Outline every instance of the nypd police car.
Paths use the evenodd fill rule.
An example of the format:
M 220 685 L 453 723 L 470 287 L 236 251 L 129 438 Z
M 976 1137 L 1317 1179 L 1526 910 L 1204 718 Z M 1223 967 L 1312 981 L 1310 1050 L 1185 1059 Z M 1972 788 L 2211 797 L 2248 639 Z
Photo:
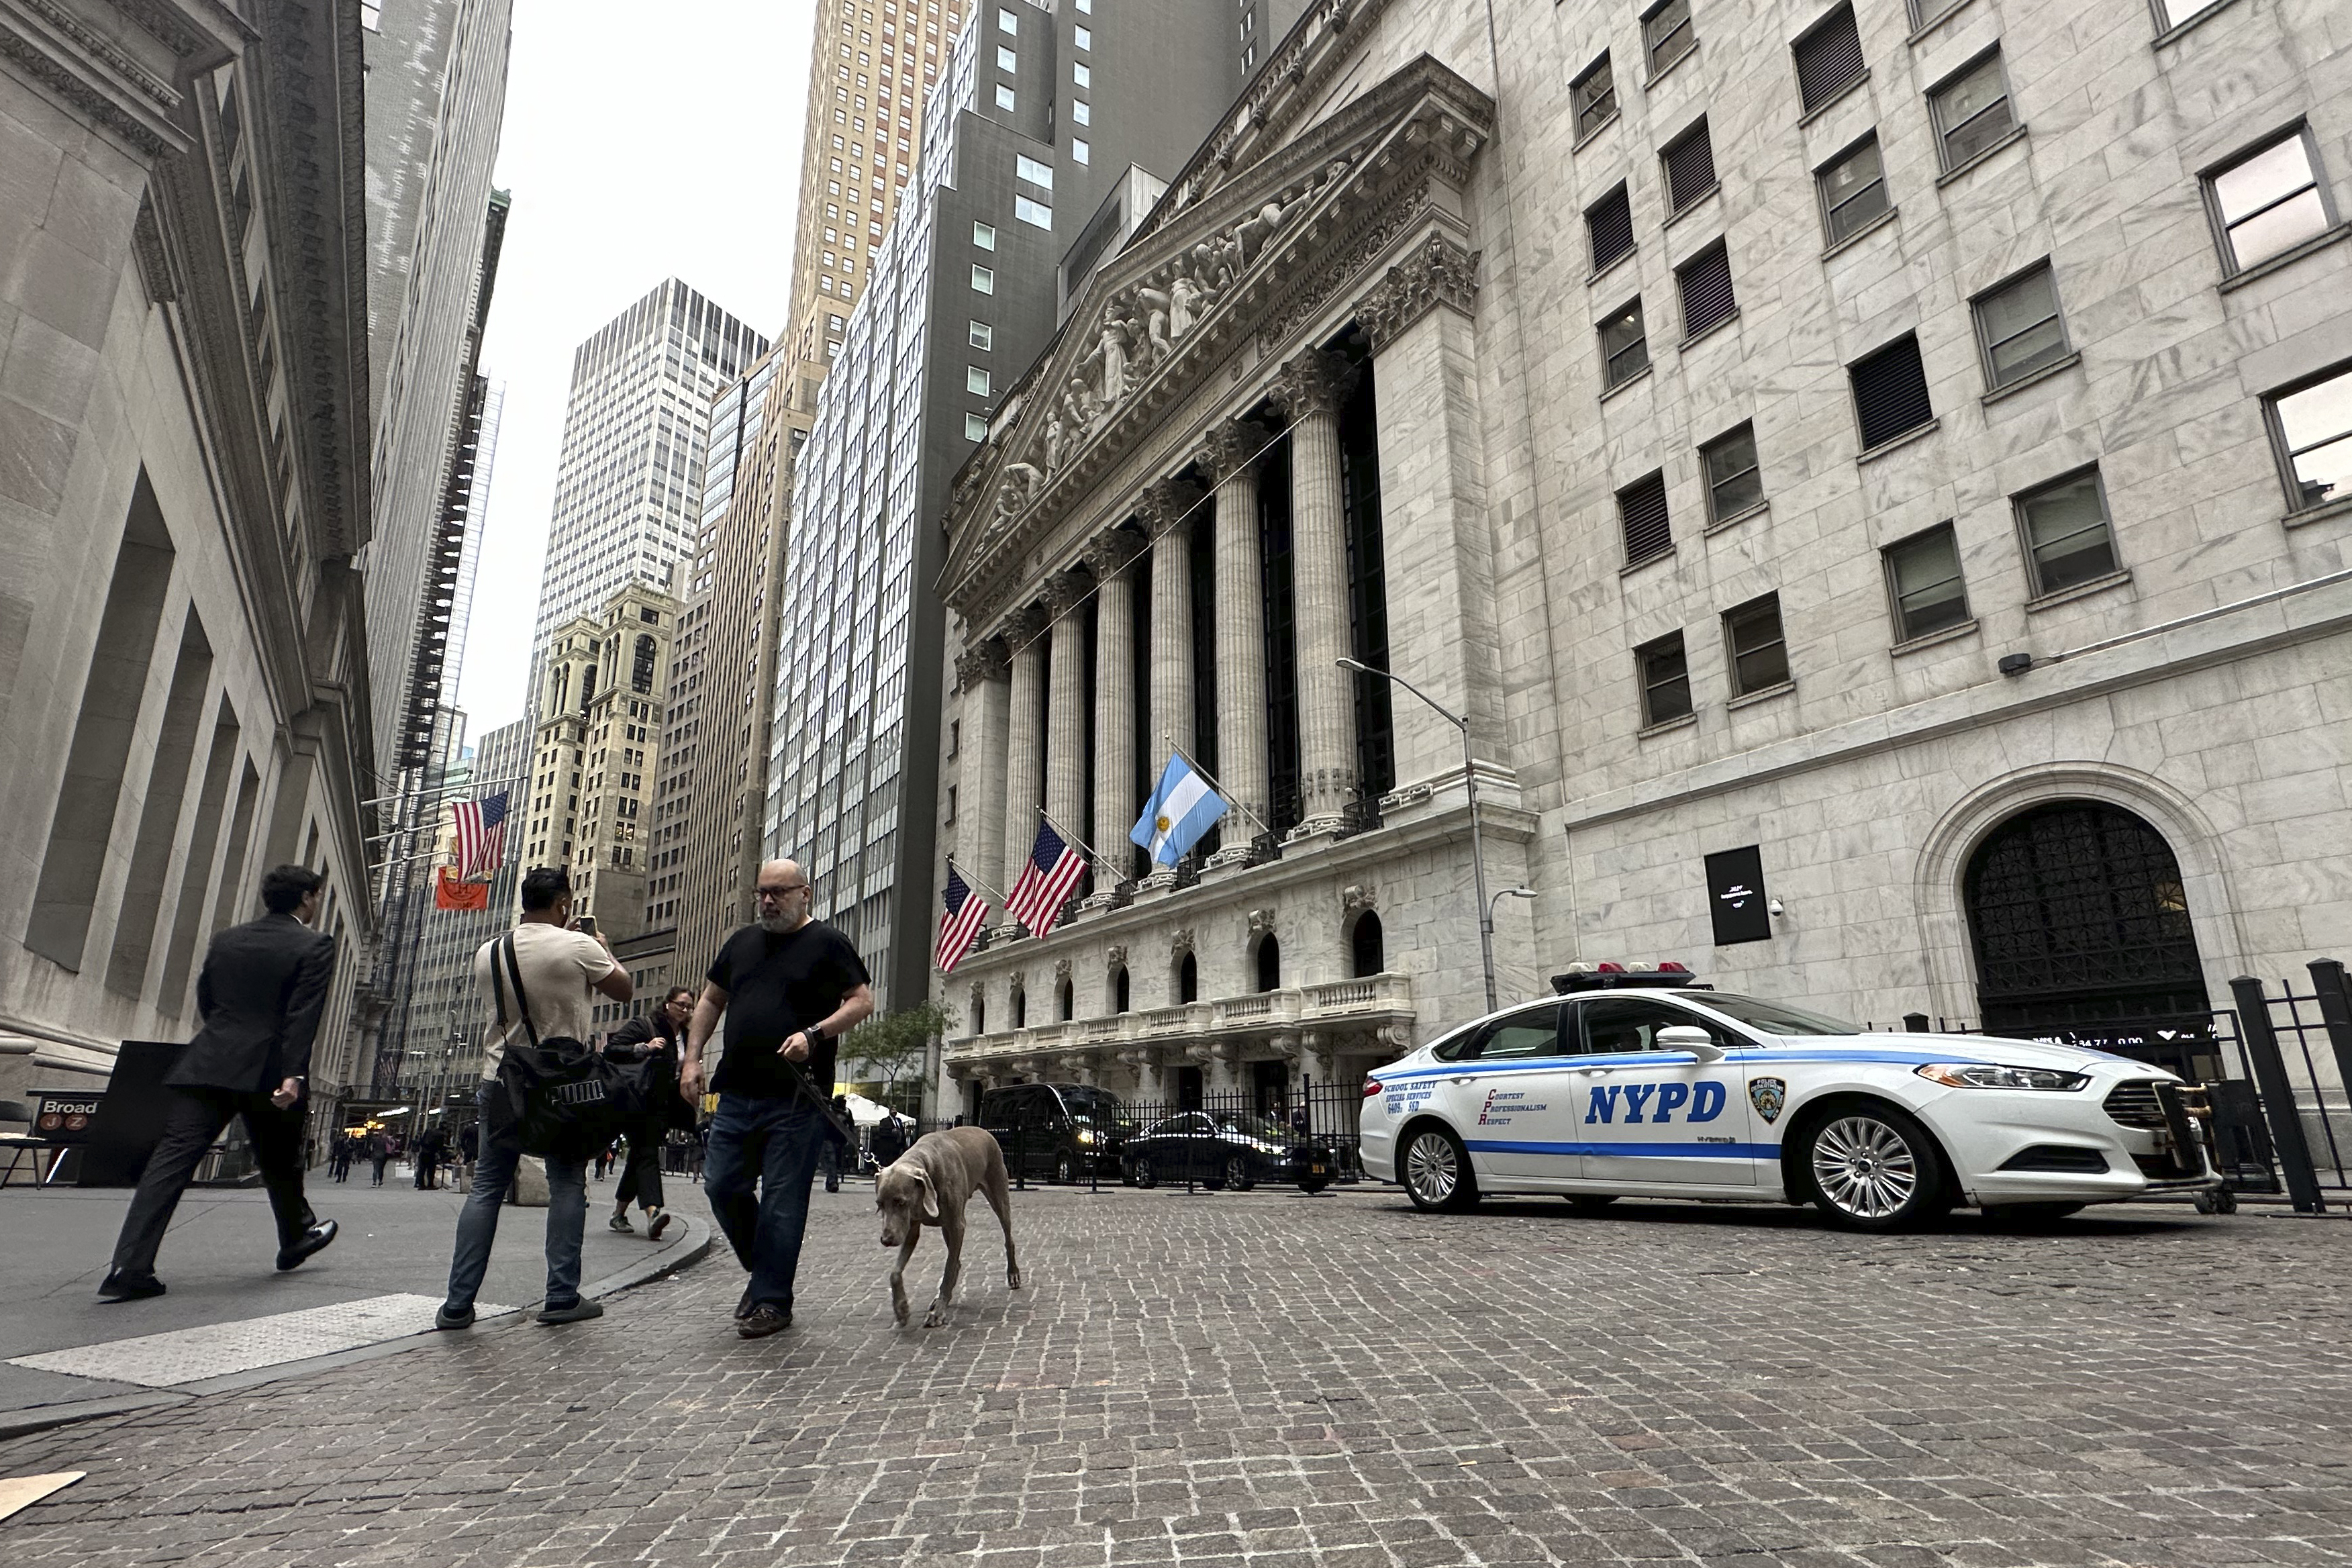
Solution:
M 2218 1186 L 2197 1126 L 2202 1092 L 2157 1067 L 2094 1050 L 1993 1037 L 1878 1033 L 1801 1008 L 1700 986 L 1676 964 L 1639 972 L 1611 964 L 1555 976 L 1556 997 L 1490 1014 L 1369 1075 L 1360 1116 L 1362 1164 L 1373 1177 L 1400 1183 L 1421 1209 L 1462 1210 L 1494 1194 L 1556 1194 L 1584 1208 L 1632 1195 L 1811 1203 L 1848 1228 L 1895 1230 L 1964 1204 L 2015 1217 L 2047 1217 L 2156 1192 L 2202 1192 Z

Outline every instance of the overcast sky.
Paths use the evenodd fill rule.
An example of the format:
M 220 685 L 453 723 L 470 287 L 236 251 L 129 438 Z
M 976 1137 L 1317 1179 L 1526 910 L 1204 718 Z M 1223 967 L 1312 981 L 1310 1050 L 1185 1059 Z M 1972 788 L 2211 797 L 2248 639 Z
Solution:
M 483 372 L 508 389 L 457 703 L 468 712 L 468 741 L 521 716 L 532 627 L 575 346 L 667 277 L 676 276 L 771 339 L 783 330 L 814 0 L 675 0 L 656 9 L 635 0 L 515 0 L 509 90 L 495 181 L 513 200 L 484 347 Z

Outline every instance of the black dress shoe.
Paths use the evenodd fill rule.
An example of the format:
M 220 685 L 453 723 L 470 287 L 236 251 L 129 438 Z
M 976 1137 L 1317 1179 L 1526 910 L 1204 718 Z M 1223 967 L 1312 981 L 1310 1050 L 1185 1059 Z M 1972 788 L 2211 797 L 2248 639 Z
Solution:
M 792 1322 L 791 1313 L 768 1303 L 760 1303 L 737 1324 L 739 1335 L 746 1340 L 764 1337 L 789 1328 Z
M 281 1247 L 277 1256 L 276 1268 L 280 1271 L 290 1270 L 333 1242 L 339 1233 L 339 1223 L 331 1219 L 312 1224 L 294 1244 Z
M 158 1297 L 166 1293 L 166 1285 L 152 1275 L 126 1275 L 111 1270 L 98 1288 L 98 1294 L 102 1300 L 122 1301 Z
M 756 1306 L 752 1294 L 752 1288 L 748 1284 L 733 1312 L 734 1320 L 740 1322 L 750 1317 Z

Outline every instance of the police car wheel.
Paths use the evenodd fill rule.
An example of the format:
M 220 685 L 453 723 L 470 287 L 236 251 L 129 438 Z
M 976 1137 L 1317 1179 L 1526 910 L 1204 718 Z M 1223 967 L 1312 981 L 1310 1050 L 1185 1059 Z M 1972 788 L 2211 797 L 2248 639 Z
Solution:
M 1403 1152 L 1402 1164 L 1406 1191 L 1416 1207 L 1427 1212 L 1459 1212 L 1474 1206 L 1479 1199 L 1465 1152 L 1453 1133 L 1440 1127 L 1424 1126 L 1409 1138 Z
M 1845 1228 L 1881 1231 L 1902 1229 L 1946 1208 L 1942 1163 L 1931 1138 L 1914 1119 L 1889 1106 L 1855 1105 L 1834 1110 L 1808 1133 L 1800 1161 L 1818 1205 L 1832 1220 Z

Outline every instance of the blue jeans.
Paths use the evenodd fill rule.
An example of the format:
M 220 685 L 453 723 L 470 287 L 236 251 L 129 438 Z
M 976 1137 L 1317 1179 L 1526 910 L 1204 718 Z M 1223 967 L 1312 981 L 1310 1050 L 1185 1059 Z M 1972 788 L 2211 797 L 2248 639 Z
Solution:
M 502 1093 L 495 1080 L 485 1080 L 478 1094 L 479 1150 L 472 1184 L 459 1219 L 446 1298 L 448 1307 L 460 1310 L 472 1307 L 486 1272 L 504 1199 L 521 1155 L 519 1129 L 494 1131 L 489 1115 L 494 1097 Z M 550 1195 L 545 1237 L 547 1276 L 545 1304 L 551 1309 L 564 1309 L 578 1302 L 586 1205 L 584 1160 L 546 1159 Z
M 789 1313 L 810 1203 L 810 1185 L 827 1134 L 818 1108 L 805 1098 L 771 1099 L 722 1094 L 709 1130 L 703 1184 L 716 1219 L 751 1277 L 750 1300 Z

